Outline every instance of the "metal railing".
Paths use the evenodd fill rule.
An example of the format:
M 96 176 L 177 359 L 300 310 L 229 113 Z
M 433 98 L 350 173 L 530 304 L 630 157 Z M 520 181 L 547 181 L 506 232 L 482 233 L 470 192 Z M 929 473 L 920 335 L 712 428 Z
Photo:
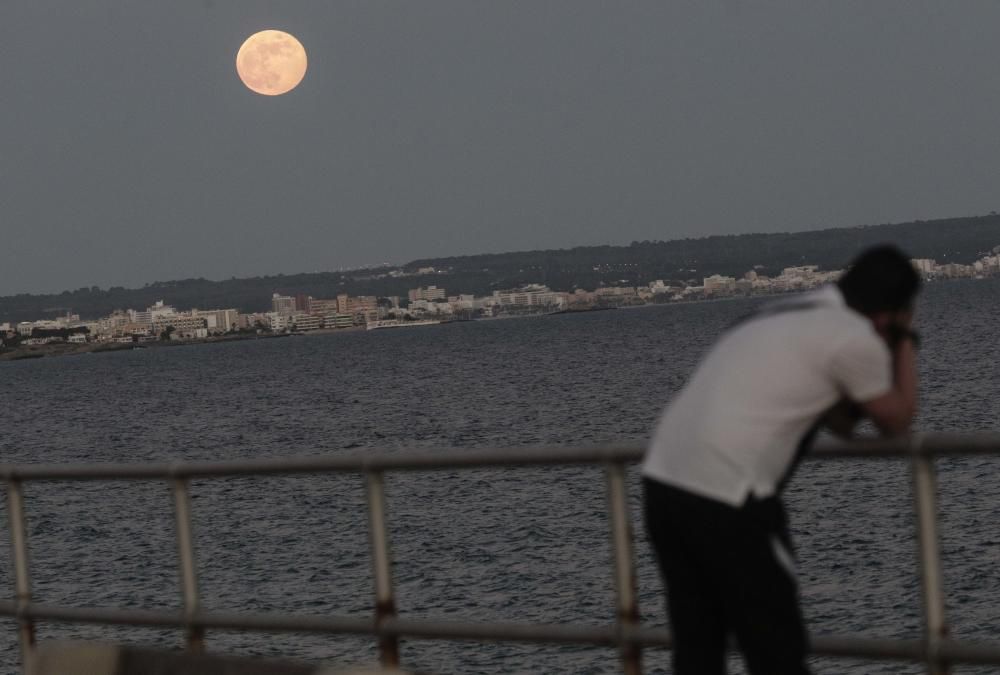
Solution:
M 183 462 L 152 464 L 0 465 L 0 479 L 5 480 L 16 598 L 0 602 L 0 614 L 17 620 L 23 667 L 27 672 L 35 651 L 35 622 L 43 621 L 183 628 L 190 651 L 203 650 L 206 630 L 213 629 L 367 635 L 378 639 L 381 662 L 387 666 L 399 666 L 399 638 L 550 643 L 614 647 L 620 651 L 623 673 L 640 674 L 642 647 L 671 647 L 668 631 L 642 627 L 639 618 L 625 465 L 638 461 L 645 449 L 635 445 L 578 448 L 524 448 L 306 457 L 212 462 Z M 384 486 L 385 472 L 544 465 L 604 465 L 606 473 L 616 598 L 616 623 L 609 626 L 451 622 L 407 619 L 396 615 Z M 309 473 L 358 473 L 365 478 L 374 581 L 375 611 L 370 618 L 211 612 L 200 608 L 188 482 L 193 479 Z M 22 483 L 29 481 L 110 481 L 114 480 L 166 481 L 172 487 L 183 608 L 180 612 L 55 606 L 32 602 Z M 821 459 L 908 457 L 911 462 L 921 580 L 924 630 L 921 640 L 813 637 L 810 651 L 819 656 L 921 662 L 932 675 L 945 675 L 951 663 L 1000 665 L 1000 644 L 985 646 L 948 637 L 937 524 L 936 456 L 1000 455 L 1000 435 L 966 436 L 927 433 L 903 439 L 820 445 L 810 456 Z

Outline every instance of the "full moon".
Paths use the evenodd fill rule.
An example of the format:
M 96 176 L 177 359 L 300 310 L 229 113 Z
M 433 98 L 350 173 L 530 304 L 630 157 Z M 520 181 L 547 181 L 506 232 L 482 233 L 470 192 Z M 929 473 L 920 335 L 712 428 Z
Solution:
M 274 96 L 284 94 L 295 88 L 304 77 L 307 66 L 307 58 L 304 46 L 293 36 L 280 30 L 263 30 L 252 35 L 241 45 L 236 57 L 236 67 L 239 77 L 250 90 L 263 95 Z

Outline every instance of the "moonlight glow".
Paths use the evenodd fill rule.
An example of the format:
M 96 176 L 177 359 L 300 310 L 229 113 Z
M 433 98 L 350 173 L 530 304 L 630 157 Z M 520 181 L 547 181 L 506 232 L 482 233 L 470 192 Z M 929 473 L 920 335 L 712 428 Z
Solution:
M 279 30 L 264 30 L 250 36 L 241 46 L 236 57 L 236 67 L 238 75 L 247 87 L 257 93 L 271 96 L 284 94 L 296 87 L 304 77 L 307 66 L 306 52 L 302 45 L 294 36 Z

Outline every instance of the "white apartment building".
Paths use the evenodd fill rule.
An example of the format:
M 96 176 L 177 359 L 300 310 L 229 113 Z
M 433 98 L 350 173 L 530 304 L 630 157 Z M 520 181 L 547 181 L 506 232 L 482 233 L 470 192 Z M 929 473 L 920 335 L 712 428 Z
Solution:
M 448 297 L 448 303 L 453 311 L 470 311 L 477 308 L 477 303 L 475 297 L 471 294 L 461 294 L 457 296 Z
M 337 299 L 322 299 L 310 298 L 309 313 L 322 317 L 332 313 L 338 313 L 339 304 Z
M 286 317 L 292 316 L 296 310 L 295 298 L 291 296 L 283 296 L 275 292 L 272 296 L 272 313 L 276 313 Z
M 354 316 L 350 314 L 340 314 L 336 312 L 330 312 L 322 317 L 322 323 L 324 328 L 351 328 L 354 324 Z
M 80 324 L 80 316 L 77 314 L 69 314 L 59 317 L 55 321 L 56 324 L 62 327 L 75 327 Z
M 411 301 L 407 309 L 408 312 L 421 312 L 431 314 L 451 314 L 453 310 L 452 306 L 448 303 L 433 302 L 421 299 L 422 300 Z
M 519 289 L 503 290 L 494 291 L 492 296 L 493 304 L 503 306 L 541 306 L 560 307 L 565 305 L 565 298 L 561 293 L 555 292 L 543 285 L 537 284 L 532 284 Z
M 298 330 L 302 331 L 315 330 L 320 329 L 323 325 L 323 321 L 321 317 L 316 316 L 305 313 L 298 312 L 290 318 L 291 324 Z
M 203 317 L 176 314 L 161 316 L 153 321 L 153 331 L 154 335 L 159 335 L 172 326 L 175 334 L 187 336 L 203 337 L 207 334 L 206 321 Z M 204 330 L 204 335 L 200 334 Z
M 931 259 L 911 259 L 911 263 L 918 273 L 928 275 L 934 272 L 937 265 L 935 260 Z
M 96 321 L 97 327 L 95 332 L 102 334 L 112 334 L 119 328 L 127 324 L 132 322 L 129 312 L 115 311 L 110 315 Z
M 411 302 L 423 300 L 430 301 L 440 299 L 446 299 L 446 290 L 433 285 L 423 288 L 411 289 L 408 293 L 408 298 Z
M 265 315 L 267 323 L 272 331 L 283 331 L 290 327 L 290 315 L 277 312 L 270 312 Z
M 195 310 L 192 315 L 205 319 L 206 327 L 210 333 L 223 333 L 228 332 L 238 325 L 239 319 L 239 312 L 235 309 L 224 309 L 220 310 Z
M 138 311 L 129 309 L 128 314 L 129 319 L 128 323 L 148 325 L 152 325 L 152 313 L 149 311 Z
M 614 287 L 598 287 L 594 292 L 596 297 L 601 298 L 613 298 L 629 297 L 637 295 L 635 287 L 624 286 L 622 287 L 612 286 Z
M 807 265 L 801 266 L 784 268 L 781 274 L 782 277 L 790 278 L 795 277 L 809 277 L 817 273 L 819 269 L 817 265 Z
M 716 274 L 709 277 L 703 278 L 703 288 L 705 294 L 731 293 L 736 291 L 736 282 L 735 278 Z
M 991 272 L 995 272 L 1000 269 L 1000 256 L 993 255 L 995 256 L 986 256 L 981 259 L 981 261 L 986 271 Z
M 159 319 L 176 315 L 177 311 L 173 306 L 165 305 L 164 300 L 159 300 L 152 306 L 147 309 L 153 322 Z

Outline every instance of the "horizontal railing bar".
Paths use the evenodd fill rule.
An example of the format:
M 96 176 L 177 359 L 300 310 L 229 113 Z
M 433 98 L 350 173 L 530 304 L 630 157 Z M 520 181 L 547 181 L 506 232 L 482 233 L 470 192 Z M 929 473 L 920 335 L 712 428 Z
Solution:
M 893 438 L 864 438 L 851 441 L 823 440 L 817 443 L 806 458 L 819 459 L 855 459 L 923 456 L 936 457 L 956 457 L 986 455 L 1000 455 L 1000 433 L 963 434 L 939 432 L 929 432 Z M 915 442 L 915 437 L 919 437 L 919 442 Z
M 815 656 L 921 662 L 926 659 L 926 645 L 920 640 L 905 640 L 881 638 L 863 638 L 828 636 L 810 637 L 810 653 Z
M 191 478 L 308 473 L 461 469 L 508 466 L 578 465 L 640 461 L 646 446 L 638 444 L 619 445 L 572 447 L 520 447 L 485 450 L 455 450 L 397 452 L 380 454 L 373 451 L 362 454 L 306 456 L 244 460 L 175 462 L 171 463 L 41 464 L 0 465 L 0 478 L 24 480 L 105 480 Z M 922 444 L 913 444 L 909 438 L 864 440 L 847 443 L 826 441 L 819 444 L 810 456 L 817 459 L 872 458 L 903 457 L 919 454 L 933 456 L 1000 455 L 1000 434 L 960 435 L 959 434 L 924 434 Z
M 0 478 L 15 477 L 20 480 L 94 480 L 187 478 L 308 473 L 425 470 L 454 469 L 518 465 L 529 466 L 598 464 L 608 462 L 632 462 L 641 458 L 643 450 L 637 446 L 594 446 L 581 448 L 567 447 L 494 449 L 489 451 L 461 450 L 424 451 L 378 454 L 374 451 L 363 454 L 306 456 L 250 460 L 202 461 L 150 464 L 126 463 L 46 465 L 42 464 L 0 465 Z
M 614 626 L 594 626 L 558 624 L 478 623 L 479 622 L 420 620 L 395 618 L 384 622 L 382 631 L 398 637 L 468 641 L 494 640 L 516 642 L 566 644 L 578 644 L 610 647 L 618 645 L 622 635 Z M 671 643 L 665 630 L 646 636 L 653 640 L 650 644 Z
M 19 612 L 11 601 L 0 601 L 0 616 L 24 616 L 35 619 L 57 622 L 86 623 L 172 628 L 183 628 L 191 625 L 219 629 L 251 630 L 269 632 L 301 632 L 371 634 L 375 631 L 374 619 L 362 619 L 339 617 L 313 617 L 300 615 L 216 613 L 199 612 L 188 614 L 182 611 L 164 611 L 108 608 L 76 608 L 32 603 Z
M 938 654 L 942 661 L 949 663 L 982 664 L 1000 664 L 1000 646 L 995 645 L 971 643 L 949 639 L 944 639 L 939 642 Z
M 163 611 L 64 607 L 32 603 L 19 612 L 13 600 L 0 601 L 0 616 L 29 618 L 56 622 L 89 623 L 171 628 L 183 628 L 192 623 L 205 628 L 270 632 L 330 633 L 471 641 L 497 641 L 604 646 L 616 646 L 624 641 L 653 647 L 672 647 L 672 641 L 667 630 L 654 628 L 549 624 L 483 623 L 392 618 L 384 620 L 379 627 L 372 618 L 316 617 L 298 615 L 200 612 L 188 617 L 181 611 Z M 811 653 L 816 656 L 859 658 L 920 662 L 925 659 L 926 649 L 923 641 L 823 636 L 812 638 Z M 1000 665 L 1000 647 L 947 639 L 940 643 L 939 653 L 947 662 Z
M 606 645 L 616 645 L 621 637 L 614 627 L 501 623 L 441 622 L 390 618 L 377 625 L 373 618 L 315 617 L 299 615 L 199 612 L 189 615 L 181 611 L 162 611 L 104 608 L 75 608 L 32 603 L 19 610 L 13 601 L 0 601 L 0 616 L 21 617 L 58 622 L 87 623 L 173 628 L 182 628 L 192 625 L 215 629 L 250 630 L 268 632 L 298 632 L 337 633 L 438 638 L 461 640 L 491 639 L 524 642 L 576 643 Z M 644 636 L 650 644 L 670 644 L 666 631 L 651 631 Z

